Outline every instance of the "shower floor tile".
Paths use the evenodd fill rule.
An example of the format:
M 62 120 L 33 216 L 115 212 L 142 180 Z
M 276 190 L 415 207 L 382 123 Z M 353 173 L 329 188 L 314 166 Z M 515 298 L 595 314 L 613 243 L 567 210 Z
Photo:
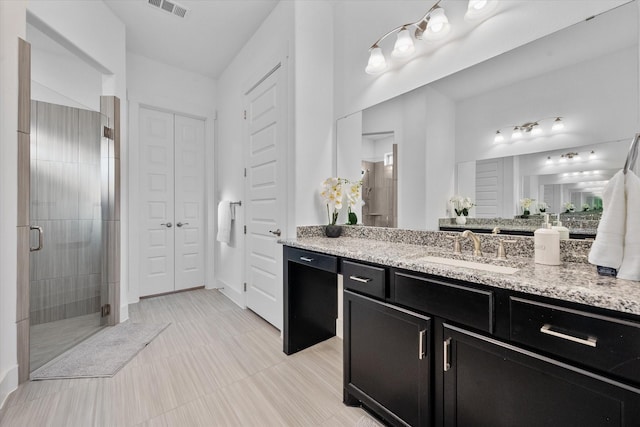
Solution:
M 91 314 L 30 326 L 30 369 L 33 371 L 95 333 L 101 329 L 100 325 L 100 313 L 93 313 Z

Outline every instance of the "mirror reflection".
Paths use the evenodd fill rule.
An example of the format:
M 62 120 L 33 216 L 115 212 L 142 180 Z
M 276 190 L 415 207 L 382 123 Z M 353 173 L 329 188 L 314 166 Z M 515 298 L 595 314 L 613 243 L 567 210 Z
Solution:
M 362 223 L 367 226 L 390 227 L 397 227 L 397 165 L 393 162 L 397 155 L 398 145 L 394 143 L 394 131 L 388 131 L 362 135 L 362 215 Z
M 469 215 L 484 218 L 513 218 L 523 215 L 522 199 L 535 199 L 533 215 L 540 212 L 538 204 L 547 203 L 549 212 L 566 212 L 565 205 L 574 204 L 573 214 L 579 214 L 588 203 L 590 211 L 599 209 L 601 188 L 613 174 L 622 167 L 633 134 L 638 131 L 638 25 L 637 6 L 632 2 L 543 38 L 403 95 L 364 110 L 361 115 L 362 134 L 394 130 L 394 139 L 399 148 L 397 160 L 401 167 L 398 173 L 397 227 L 438 230 L 438 218 L 453 216 L 448 200 L 455 194 L 471 197 L 476 204 Z M 343 148 L 350 142 L 342 136 L 340 122 L 338 128 L 337 166 L 350 164 L 345 158 L 350 151 Z M 551 130 L 558 116 L 562 121 L 565 129 Z M 496 131 L 504 135 L 503 142 L 496 142 Z M 520 136 L 512 134 L 516 127 L 520 128 Z

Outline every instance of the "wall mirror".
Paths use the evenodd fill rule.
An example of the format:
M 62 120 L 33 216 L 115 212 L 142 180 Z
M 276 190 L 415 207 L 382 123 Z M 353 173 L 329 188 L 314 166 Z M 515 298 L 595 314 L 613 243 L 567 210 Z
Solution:
M 469 196 L 477 203 L 470 216 L 512 218 L 521 213 L 520 200 L 527 197 L 546 202 L 552 212 L 560 212 L 564 203 L 573 201 L 578 211 L 584 203 L 595 203 L 603 185 L 623 164 L 632 136 L 639 131 L 638 6 L 634 1 L 579 23 L 338 121 L 336 160 L 338 175 L 355 175 L 349 171 L 359 166 L 352 159 L 362 158 L 351 138 L 344 137 L 358 125 L 361 134 L 393 130 L 398 150 L 398 176 L 397 227 L 438 230 L 438 218 L 451 216 L 449 198 L 454 194 Z M 559 116 L 565 128 L 557 131 L 550 130 Z M 525 128 L 521 138 L 514 138 L 513 131 L 516 126 Z M 524 125 L 537 122 L 536 132 L 527 132 Z M 503 142 L 494 141 L 497 130 L 505 137 Z

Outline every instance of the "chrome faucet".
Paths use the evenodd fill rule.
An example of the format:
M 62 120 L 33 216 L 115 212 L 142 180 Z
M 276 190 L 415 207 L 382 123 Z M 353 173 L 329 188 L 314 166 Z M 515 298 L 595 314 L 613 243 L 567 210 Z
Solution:
M 482 256 L 481 247 L 481 243 L 479 237 L 474 233 L 470 230 L 466 230 L 462 232 L 462 237 L 464 238 L 468 237 L 472 240 L 474 245 L 473 254 L 475 256 Z

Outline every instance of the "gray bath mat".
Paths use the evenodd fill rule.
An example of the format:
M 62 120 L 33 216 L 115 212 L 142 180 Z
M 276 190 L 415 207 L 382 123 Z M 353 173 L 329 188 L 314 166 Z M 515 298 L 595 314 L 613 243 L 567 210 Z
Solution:
M 141 350 L 169 325 L 169 323 L 157 324 L 135 323 L 127 321 L 114 326 L 105 328 L 81 343 L 31 373 L 31 380 L 60 379 L 94 377 L 110 377 L 114 375 Z

